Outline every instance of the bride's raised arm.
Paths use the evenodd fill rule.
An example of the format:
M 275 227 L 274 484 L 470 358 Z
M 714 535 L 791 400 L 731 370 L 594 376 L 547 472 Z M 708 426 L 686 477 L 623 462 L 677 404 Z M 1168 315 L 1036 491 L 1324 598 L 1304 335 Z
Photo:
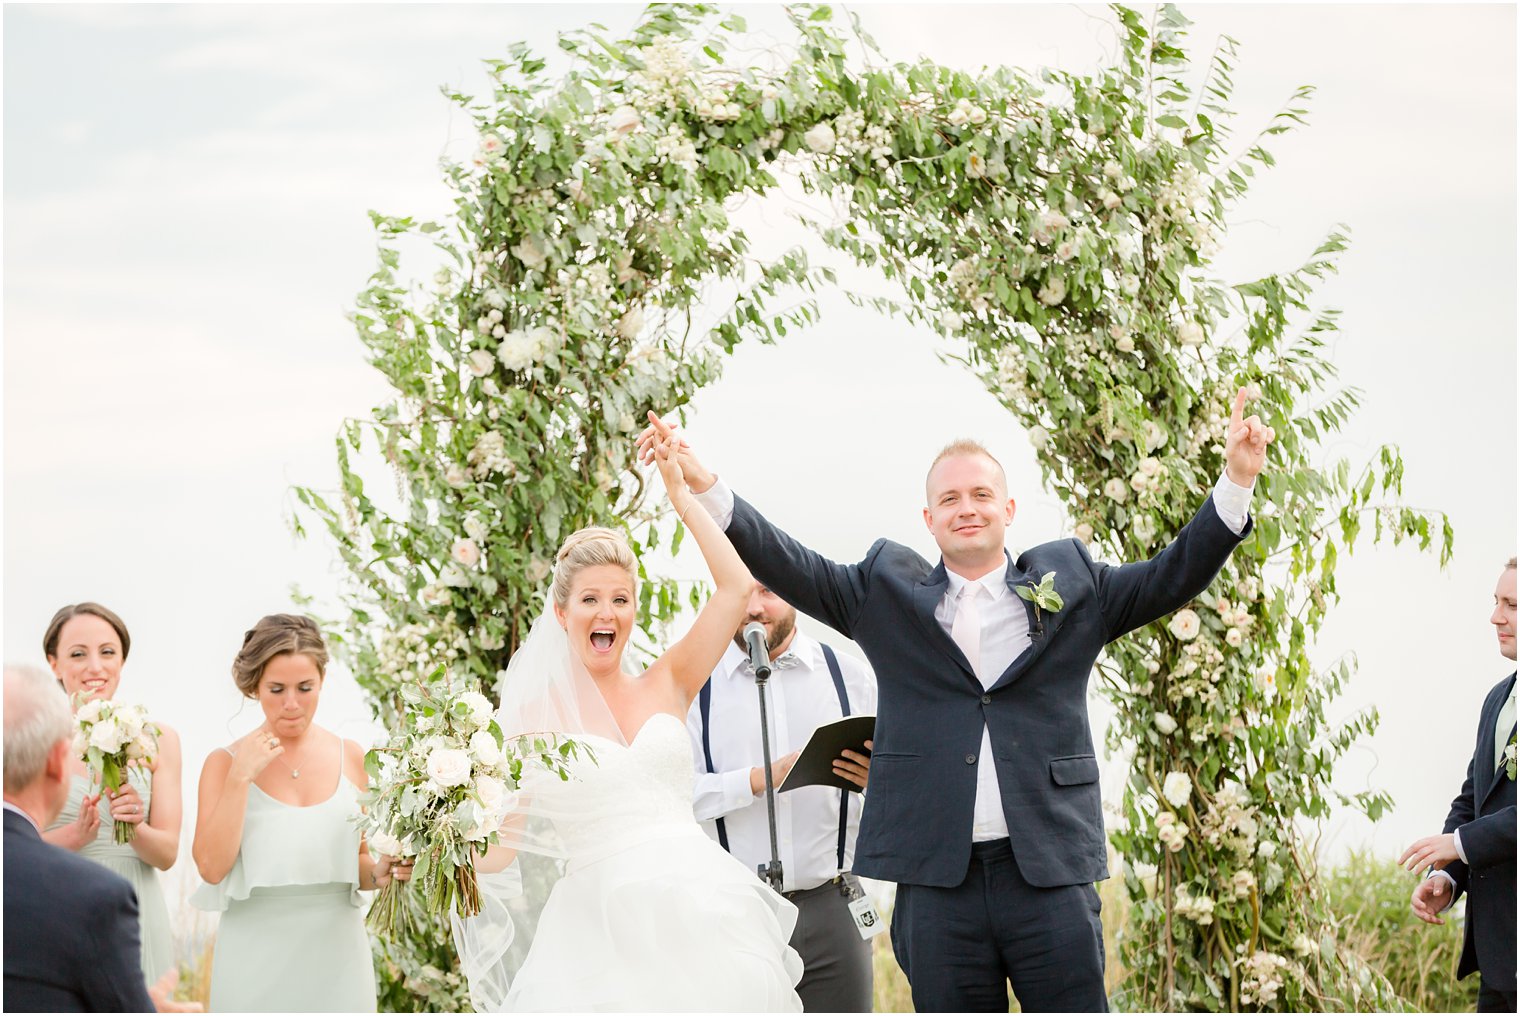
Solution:
M 715 591 L 699 613 L 689 632 L 665 652 L 651 669 L 667 667 L 675 686 L 683 697 L 682 710 L 687 709 L 719 661 L 743 618 L 756 581 L 729 541 L 705 510 L 697 505 L 685 479 L 679 461 L 680 438 L 673 436 L 654 442 L 654 459 L 673 507 L 697 545 L 714 580 Z

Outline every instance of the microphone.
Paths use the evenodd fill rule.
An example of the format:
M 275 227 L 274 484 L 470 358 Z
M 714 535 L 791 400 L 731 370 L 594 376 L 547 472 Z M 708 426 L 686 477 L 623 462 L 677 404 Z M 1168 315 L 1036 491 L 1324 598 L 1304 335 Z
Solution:
M 757 680 L 766 680 L 770 675 L 772 669 L 766 644 L 766 630 L 760 622 L 750 622 L 743 628 L 743 638 L 749 654 L 749 659 Z

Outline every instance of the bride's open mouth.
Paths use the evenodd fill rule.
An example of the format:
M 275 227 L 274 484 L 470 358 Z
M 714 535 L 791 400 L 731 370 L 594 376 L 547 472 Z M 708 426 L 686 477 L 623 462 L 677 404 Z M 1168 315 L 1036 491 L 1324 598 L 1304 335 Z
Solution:
M 599 652 L 608 652 L 612 647 L 615 640 L 615 632 L 605 629 L 596 629 L 591 632 L 590 639 L 595 649 Z

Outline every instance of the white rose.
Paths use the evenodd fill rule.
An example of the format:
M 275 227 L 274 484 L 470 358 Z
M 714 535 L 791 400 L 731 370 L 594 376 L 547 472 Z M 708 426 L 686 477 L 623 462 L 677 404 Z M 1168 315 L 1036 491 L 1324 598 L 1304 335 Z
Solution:
M 644 327 L 644 315 L 640 306 L 634 305 L 621 316 L 617 325 L 617 331 L 620 337 L 631 342 L 637 339 Z
M 964 321 L 962 315 L 953 310 L 947 310 L 941 314 L 939 321 L 942 327 L 951 332 L 959 331 L 963 327 Z
M 470 722 L 478 727 L 483 727 L 490 722 L 493 712 L 493 708 L 489 699 L 478 691 L 468 691 L 459 696 L 458 701 L 466 705 Z
M 1180 771 L 1170 771 L 1165 778 L 1162 790 L 1163 796 L 1173 807 L 1180 808 L 1186 804 L 1191 794 L 1192 785 L 1188 776 Z
M 481 554 L 478 544 L 473 540 L 467 538 L 457 540 L 451 545 L 450 555 L 453 561 L 466 568 L 473 568 L 480 562 Z
M 1064 300 L 1066 293 L 1066 284 L 1063 278 L 1059 276 L 1055 276 L 1048 279 L 1038 292 L 1037 296 L 1040 302 L 1048 306 L 1055 306 Z
M 486 529 L 483 523 L 477 515 L 470 513 L 463 521 L 463 527 L 468 537 L 474 540 L 483 542 L 486 538 Z
M 1243 641 L 1243 635 L 1241 631 L 1238 627 L 1230 627 L 1225 634 L 1225 640 L 1230 646 L 1239 648 Z
M 437 582 L 426 585 L 421 592 L 421 596 L 424 602 L 435 606 L 442 605 L 450 601 L 450 596 L 447 586 Z
M 1138 464 L 1138 469 L 1140 473 L 1147 477 L 1153 477 L 1159 474 L 1161 467 L 1161 463 L 1155 457 L 1145 457 Z
M 89 700 L 81 706 L 75 716 L 77 722 L 81 724 L 90 724 L 98 721 L 107 704 L 108 700 L 98 699 Z
M 382 830 L 369 833 L 368 840 L 368 845 L 373 853 L 383 854 L 394 858 L 401 857 L 401 841 L 394 836 Z
M 948 123 L 952 126 L 961 126 L 968 122 L 969 118 L 969 111 L 964 107 L 959 105 L 952 110 L 948 117 Z
M 462 750 L 440 747 L 434 749 L 427 755 L 426 770 L 433 783 L 440 787 L 445 788 L 464 785 L 470 781 L 471 763 L 469 756 Z
M 1169 630 L 1179 639 L 1185 641 L 1191 641 L 1198 635 L 1201 627 L 1201 622 L 1197 613 L 1188 608 L 1183 608 L 1175 613 L 1168 625 Z
M 641 123 L 641 114 L 632 106 L 624 105 L 615 109 L 609 118 L 608 127 L 621 136 L 625 136 L 638 129 Z
M 1196 347 L 1202 344 L 1204 340 L 1203 328 L 1195 321 L 1187 321 L 1177 331 L 1178 340 L 1181 345 L 1189 348 Z
M 1154 725 L 1161 734 L 1166 735 L 1170 735 L 1176 731 L 1178 725 L 1175 719 L 1165 712 L 1155 712 L 1153 719 Z
M 1153 450 L 1163 447 L 1167 442 L 1167 433 L 1161 426 L 1150 419 L 1143 422 L 1142 430 L 1143 440 L 1147 450 Z M 1148 473 L 1149 476 L 1155 473 Z
M 985 159 L 980 155 L 972 152 L 968 157 L 966 167 L 966 174 L 968 178 L 975 179 L 980 179 L 985 177 L 987 173 L 987 165 Z
M 1044 428 L 1039 426 L 1035 426 L 1029 430 L 1028 435 L 1031 444 L 1038 450 L 1043 450 L 1047 448 L 1050 440 L 1048 432 Z
M 1132 353 L 1135 349 L 1135 343 L 1129 336 L 1123 336 L 1116 341 L 1115 346 L 1116 350 L 1123 353 Z
M 974 125 L 979 125 L 985 122 L 987 118 L 987 113 L 981 106 L 972 106 L 968 114 L 968 121 Z
M 1117 162 L 1110 160 L 1105 163 L 1102 171 L 1105 178 L 1112 180 L 1116 180 L 1122 176 L 1122 168 Z
M 106 755 L 113 755 L 121 749 L 128 739 L 117 720 L 113 717 L 95 723 L 90 732 L 89 746 L 98 749 Z
M 506 787 L 502 781 L 492 776 L 483 775 L 476 778 L 474 782 L 474 791 L 479 801 L 489 815 L 499 815 L 501 807 L 506 795 Z
M 469 476 L 467 471 L 457 464 L 451 464 L 445 471 L 445 481 L 452 487 L 456 489 L 463 488 L 469 484 Z
M 513 331 L 509 333 L 504 331 L 501 337 L 501 344 L 496 354 L 505 369 L 515 371 L 526 369 L 534 362 L 534 343 L 527 333 L 522 331 Z
M 448 562 L 440 572 L 438 580 L 446 586 L 456 588 L 467 587 L 470 583 L 468 575 L 453 562 Z
M 836 143 L 835 132 L 828 123 L 819 123 L 805 133 L 803 139 L 808 148 L 817 154 L 827 154 L 832 151 Z
M 1127 498 L 1128 492 L 1124 481 L 1116 477 L 1106 481 L 1103 489 L 1106 497 L 1116 502 L 1123 503 Z
M 1131 274 L 1126 274 L 1121 277 L 1120 284 L 1121 292 L 1128 297 L 1134 297 L 1138 292 L 1140 288 L 1140 280 L 1138 276 Z
M 1100 198 L 1105 209 L 1112 210 L 1120 206 L 1122 199 L 1114 192 L 1105 190 Z
M 1094 529 L 1089 523 L 1080 523 L 1075 528 L 1075 535 L 1077 539 L 1084 543 L 1090 543 L 1094 535 Z
M 1140 515 L 1134 519 L 1131 528 L 1132 532 L 1142 545 L 1149 545 L 1156 534 L 1156 528 L 1154 520 L 1150 515 Z
M 469 745 L 470 751 L 477 761 L 486 766 L 496 766 L 502 759 L 501 751 L 494 736 L 488 730 L 479 730 L 470 736 Z
M 1057 261 L 1066 261 L 1071 259 L 1076 253 L 1076 244 L 1072 241 L 1068 240 L 1058 244 L 1054 255 Z
M 491 373 L 495 367 L 496 357 L 489 351 L 481 349 L 475 349 L 467 356 L 467 365 L 471 374 L 478 378 L 484 377 Z

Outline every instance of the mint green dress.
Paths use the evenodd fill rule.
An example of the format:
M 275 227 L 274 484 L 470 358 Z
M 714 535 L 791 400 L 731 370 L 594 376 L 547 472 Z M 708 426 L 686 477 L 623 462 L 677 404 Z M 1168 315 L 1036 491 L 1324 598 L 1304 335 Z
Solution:
M 108 801 L 103 794 L 97 806 L 100 816 L 100 823 L 95 839 L 81 847 L 79 855 L 97 863 L 126 879 L 135 891 L 138 904 L 141 966 L 145 982 L 151 986 L 176 965 L 170 920 L 157 869 L 141 859 L 129 844 L 116 844 L 113 839 L 113 824 Z M 77 820 L 83 799 L 92 788 L 90 780 L 81 774 L 70 778 L 68 799 L 58 817 L 47 829 L 52 830 Z M 128 768 L 128 779 L 142 799 L 146 814 L 151 814 L 151 772 L 135 767 Z
M 328 800 L 306 807 L 283 804 L 252 785 L 249 790 L 239 855 L 227 876 L 217 885 L 202 883 L 190 899 L 198 909 L 222 912 L 214 947 L 209 1002 L 210 1011 L 279 1012 L 375 1012 L 376 990 L 370 943 L 364 926 L 358 862 L 360 835 L 353 819 L 359 812 L 354 786 L 340 774 L 337 787 Z

